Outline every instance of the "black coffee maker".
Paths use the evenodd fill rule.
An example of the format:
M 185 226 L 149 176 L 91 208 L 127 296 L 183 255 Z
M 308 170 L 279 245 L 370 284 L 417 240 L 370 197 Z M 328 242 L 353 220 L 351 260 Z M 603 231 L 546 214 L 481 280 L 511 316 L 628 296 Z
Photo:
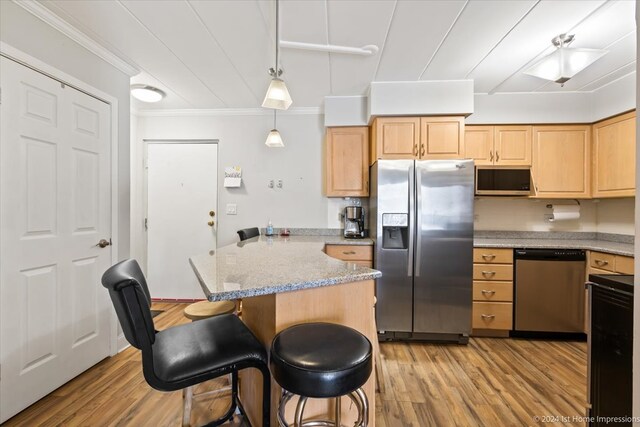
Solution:
M 365 238 L 365 231 L 364 227 L 365 219 L 365 215 L 364 208 L 360 206 L 348 206 L 345 208 L 344 219 L 344 238 Z

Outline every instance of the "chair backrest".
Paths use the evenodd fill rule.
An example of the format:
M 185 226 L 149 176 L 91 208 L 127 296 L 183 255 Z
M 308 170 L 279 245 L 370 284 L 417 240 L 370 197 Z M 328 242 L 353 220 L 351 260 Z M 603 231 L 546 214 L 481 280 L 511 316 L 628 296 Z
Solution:
M 236 231 L 240 238 L 240 242 L 260 235 L 259 229 L 256 227 L 252 227 L 254 228 L 249 228 Z
M 139 349 L 151 346 L 155 341 L 155 331 L 150 309 L 151 300 L 146 281 L 138 263 L 132 258 L 113 265 L 102 275 L 102 284 L 108 290 L 126 339 L 131 345 Z

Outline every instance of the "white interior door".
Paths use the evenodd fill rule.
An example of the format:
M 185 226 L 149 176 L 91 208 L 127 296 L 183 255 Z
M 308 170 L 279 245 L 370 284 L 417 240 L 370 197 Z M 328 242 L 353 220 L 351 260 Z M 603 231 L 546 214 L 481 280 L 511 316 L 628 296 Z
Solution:
M 2 98 L 1 102 L 0 189 L 1 208 L 0 213 L 0 359 L 1 367 L 0 392 L 0 423 L 10 417 L 109 355 L 111 307 L 106 290 L 100 284 L 101 274 L 110 266 L 111 248 L 95 246 L 100 239 L 109 239 L 111 230 L 110 109 L 109 105 L 17 63 L 2 57 L 0 61 Z
M 189 257 L 216 249 L 217 197 L 217 143 L 163 142 L 148 141 L 147 150 L 148 184 L 148 214 L 147 219 L 148 239 L 148 283 L 152 298 L 173 299 L 203 299 L 204 294 L 188 261 Z M 211 220 L 214 224 L 208 225 Z

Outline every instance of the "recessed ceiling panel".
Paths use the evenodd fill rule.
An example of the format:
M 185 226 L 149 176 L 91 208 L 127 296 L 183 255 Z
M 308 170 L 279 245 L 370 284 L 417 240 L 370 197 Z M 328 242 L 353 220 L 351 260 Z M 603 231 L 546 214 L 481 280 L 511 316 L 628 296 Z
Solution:
M 473 1 L 469 3 L 422 76 L 422 80 L 464 79 L 467 75 L 500 41 L 535 4 L 535 0 L 512 1 L 490 0 L 488 1 Z
M 329 28 L 329 44 L 357 47 L 362 47 L 366 45 L 375 45 L 380 49 L 376 54 L 368 56 L 337 54 L 330 53 L 332 93 L 342 95 L 364 95 L 373 77 L 382 52 L 382 48 L 395 5 L 395 1 L 385 0 L 372 0 L 365 1 L 355 0 L 328 2 Z
M 239 107 L 253 104 L 259 105 L 256 97 L 239 74 L 217 41 L 208 31 L 203 22 L 191 7 L 189 3 L 170 1 L 153 2 L 147 1 L 121 1 L 121 4 L 127 9 L 172 52 L 179 61 L 188 66 L 195 76 L 209 91 L 222 100 L 226 107 Z M 227 10 L 223 10 L 223 16 L 227 15 Z
M 498 86 L 542 53 L 547 54 L 553 50 L 550 40 L 559 34 L 567 31 L 575 26 L 601 5 L 603 1 L 547 1 L 539 2 L 521 22 L 471 73 L 468 77 L 475 80 L 474 89 L 476 93 L 487 93 L 496 89 L 500 91 L 504 90 Z
M 184 98 L 195 108 L 222 108 L 225 104 L 208 89 L 196 76 L 189 65 L 182 62 L 159 40 L 150 32 L 120 3 L 108 1 L 80 1 L 56 0 L 42 3 L 76 27 L 111 50 L 129 59 Z M 173 24 L 179 27 L 181 23 L 177 21 Z
M 375 81 L 414 81 L 419 79 L 425 67 L 446 35 L 464 6 L 467 2 L 458 0 L 451 0 L 447 1 L 398 1 L 387 39 L 382 54 Z

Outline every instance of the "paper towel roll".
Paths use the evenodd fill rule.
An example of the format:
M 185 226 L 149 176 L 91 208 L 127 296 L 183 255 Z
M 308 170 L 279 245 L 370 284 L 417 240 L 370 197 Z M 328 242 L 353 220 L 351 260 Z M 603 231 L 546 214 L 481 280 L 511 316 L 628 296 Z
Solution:
M 578 212 L 579 214 L 580 209 L 580 205 L 553 205 L 552 208 L 554 214 L 557 213 L 573 213 Z
M 580 217 L 580 212 L 555 212 L 555 210 L 550 219 L 548 220 L 552 222 L 566 220 L 572 220 L 579 219 Z

